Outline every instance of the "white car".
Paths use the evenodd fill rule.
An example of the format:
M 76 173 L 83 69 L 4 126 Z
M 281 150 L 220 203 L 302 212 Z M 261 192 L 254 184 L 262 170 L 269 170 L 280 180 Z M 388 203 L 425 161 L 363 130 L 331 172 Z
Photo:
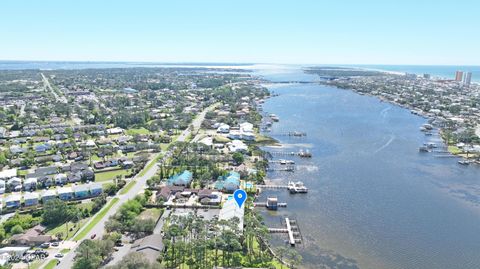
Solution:
M 57 258 L 62 258 L 65 256 L 61 253 L 57 253 L 57 255 L 56 253 L 54 257 Z

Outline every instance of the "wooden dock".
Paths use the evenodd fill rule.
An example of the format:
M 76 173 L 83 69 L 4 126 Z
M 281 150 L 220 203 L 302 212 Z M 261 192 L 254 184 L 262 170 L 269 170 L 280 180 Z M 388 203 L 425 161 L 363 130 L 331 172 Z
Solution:
M 267 203 L 265 202 L 255 202 L 253 203 L 255 207 L 267 207 Z M 277 203 L 277 207 L 287 207 L 287 203 L 279 203 L 281 202 Z
M 274 133 L 270 133 L 271 136 L 281 136 L 298 137 L 306 137 L 307 135 L 307 133 L 305 132 L 301 132 L 296 131 L 292 132 L 286 132 Z
M 288 185 L 256 185 L 257 188 L 264 189 L 288 189 Z
M 281 166 L 273 167 L 269 167 L 265 170 L 270 171 L 281 171 L 294 172 L 295 170 L 295 166 L 291 165 L 287 165 L 289 166 Z
M 302 242 L 302 237 L 299 229 L 297 225 L 296 220 L 292 220 L 288 218 L 285 218 L 285 220 L 286 228 L 268 228 L 269 233 L 287 233 L 288 235 L 288 242 L 291 246 L 295 246 L 297 244 Z

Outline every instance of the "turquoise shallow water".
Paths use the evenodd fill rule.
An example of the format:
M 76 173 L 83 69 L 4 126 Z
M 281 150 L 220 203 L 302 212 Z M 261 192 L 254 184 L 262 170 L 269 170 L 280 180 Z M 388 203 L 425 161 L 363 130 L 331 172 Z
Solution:
M 291 195 L 283 191 L 267 191 L 260 197 L 278 196 L 280 202 L 288 202 L 288 207 L 275 213 L 264 212 L 267 226 L 280 227 L 282 218 L 288 216 L 298 219 L 305 243 L 298 248 L 304 259 L 305 268 L 480 268 L 480 166 L 465 167 L 457 164 L 457 159 L 436 158 L 429 154 L 418 154 L 418 146 L 427 141 L 441 142 L 438 136 L 425 137 L 418 129 L 426 120 L 413 115 L 407 110 L 380 101 L 374 97 L 362 96 L 350 91 L 313 84 L 299 84 L 279 85 L 268 85 L 271 90 L 280 95 L 265 101 L 264 111 L 280 116 L 280 122 L 273 125 L 272 133 L 297 130 L 307 132 L 307 138 L 274 137 L 283 143 L 286 148 L 273 150 L 295 151 L 299 149 L 308 149 L 314 154 L 312 159 L 296 159 L 297 171 L 293 173 L 282 172 L 270 173 L 268 178 L 277 183 L 284 183 L 290 180 L 302 180 L 311 189 L 307 195 Z M 280 69 L 275 71 L 259 72 L 267 78 L 280 81 L 291 80 L 314 80 L 297 70 Z M 274 244 L 283 244 L 285 237 L 276 235 L 271 238 Z

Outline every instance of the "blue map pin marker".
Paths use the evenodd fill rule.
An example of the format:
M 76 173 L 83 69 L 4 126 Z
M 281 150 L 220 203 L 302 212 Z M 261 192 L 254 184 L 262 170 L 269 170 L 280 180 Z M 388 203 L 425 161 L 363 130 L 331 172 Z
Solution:
M 237 189 L 234 193 L 233 195 L 235 200 L 240 208 L 241 208 L 243 204 L 247 197 L 247 193 L 243 190 L 239 189 Z

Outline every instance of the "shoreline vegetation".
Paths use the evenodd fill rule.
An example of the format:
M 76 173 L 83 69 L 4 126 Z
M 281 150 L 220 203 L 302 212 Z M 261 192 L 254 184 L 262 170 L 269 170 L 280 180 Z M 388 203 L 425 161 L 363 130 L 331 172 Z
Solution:
M 318 75 L 321 79 L 320 84 L 353 91 L 359 94 L 375 97 L 384 102 L 407 109 L 413 114 L 421 116 L 427 120 L 429 126 L 436 128 L 446 148 L 449 153 L 466 159 L 465 163 L 475 163 L 480 164 L 480 137 L 477 133 L 480 125 L 479 116 L 479 109 L 480 97 L 474 93 L 480 89 L 478 84 L 465 85 L 460 81 L 440 79 L 430 79 L 430 75 L 418 76 L 414 74 L 405 74 L 353 68 L 331 67 L 314 67 L 303 70 L 307 73 Z M 432 130 L 424 130 L 426 135 L 430 135 Z

